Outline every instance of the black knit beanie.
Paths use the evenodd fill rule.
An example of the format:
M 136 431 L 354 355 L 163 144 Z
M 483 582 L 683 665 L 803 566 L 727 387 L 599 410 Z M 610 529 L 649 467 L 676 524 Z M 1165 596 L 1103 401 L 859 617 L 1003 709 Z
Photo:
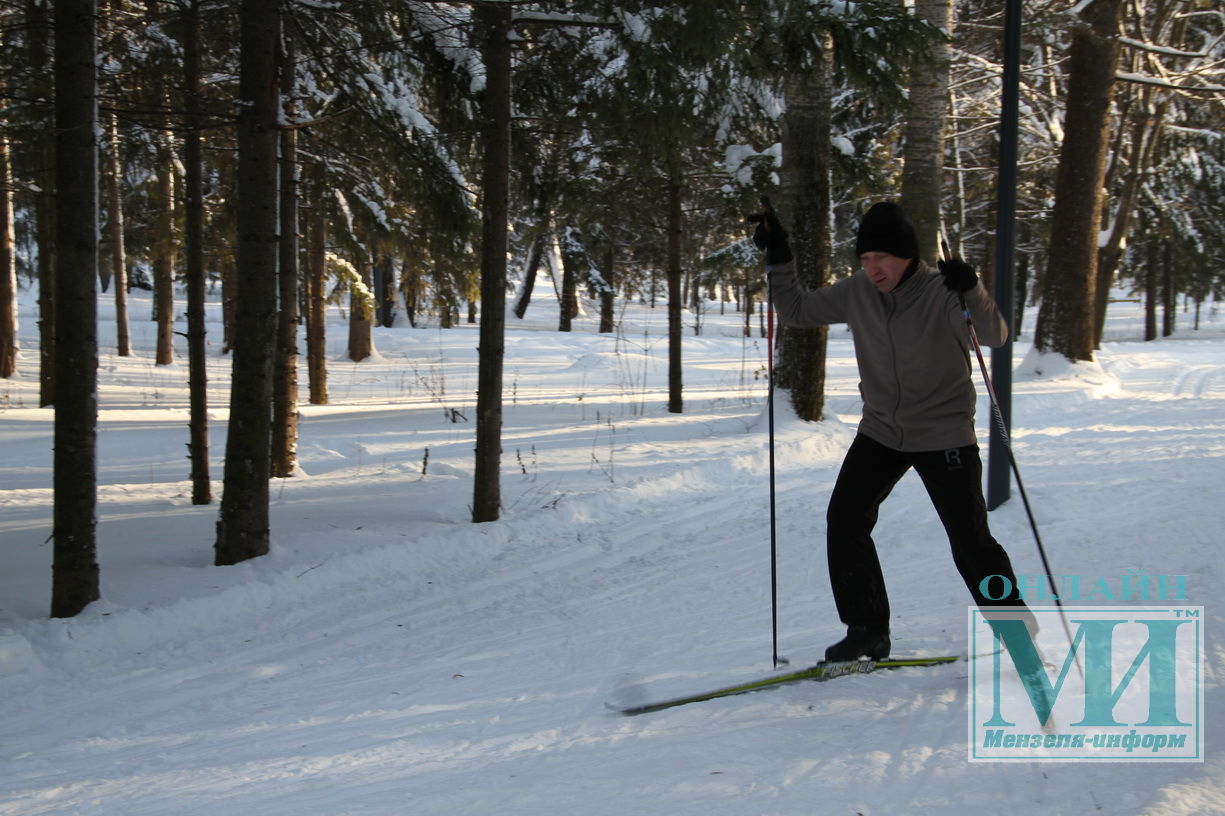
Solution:
M 897 204 L 890 202 L 879 202 L 871 207 L 863 218 L 858 231 L 855 250 L 857 257 L 867 252 L 877 251 L 888 253 L 900 258 L 909 259 L 919 257 L 919 252 L 915 229 L 903 211 Z

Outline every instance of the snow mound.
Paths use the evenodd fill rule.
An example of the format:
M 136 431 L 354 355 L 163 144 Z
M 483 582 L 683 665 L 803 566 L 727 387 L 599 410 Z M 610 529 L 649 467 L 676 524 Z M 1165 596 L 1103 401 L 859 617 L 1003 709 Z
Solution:
M 462 468 L 444 463 L 431 463 L 428 467 L 427 473 L 431 476 L 444 476 L 466 478 L 470 476 L 470 473 Z
M 1101 398 L 1116 395 L 1122 390 L 1118 378 L 1109 373 L 1096 361 L 1070 361 L 1063 354 L 1055 352 L 1039 352 L 1032 347 L 1013 374 L 1016 380 L 1036 380 L 1054 382 L 1083 391 L 1090 397 Z
M 9 676 L 18 674 L 24 671 L 36 662 L 35 654 L 31 645 L 26 638 L 18 634 L 6 631 L 0 633 L 0 676 Z

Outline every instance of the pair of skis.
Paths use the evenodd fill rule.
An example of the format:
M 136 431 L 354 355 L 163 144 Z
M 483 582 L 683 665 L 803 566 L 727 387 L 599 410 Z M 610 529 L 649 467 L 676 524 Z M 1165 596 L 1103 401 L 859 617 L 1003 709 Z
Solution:
M 608 708 L 628 716 L 650 713 L 684 705 L 763 690 L 803 681 L 825 681 L 844 676 L 866 674 L 877 670 L 940 665 L 955 662 L 961 658 L 955 656 L 937 656 L 872 660 L 848 662 L 822 662 L 808 668 L 694 694 L 651 702 L 622 705 L 607 703 Z

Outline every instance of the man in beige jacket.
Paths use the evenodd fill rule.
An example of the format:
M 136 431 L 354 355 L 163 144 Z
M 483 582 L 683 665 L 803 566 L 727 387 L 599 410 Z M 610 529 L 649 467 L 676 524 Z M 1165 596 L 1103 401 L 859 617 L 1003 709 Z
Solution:
M 753 239 L 765 251 L 773 302 L 782 324 L 803 328 L 846 322 L 851 329 L 859 372 L 863 411 L 857 435 L 844 459 L 827 510 L 827 552 L 834 599 L 848 635 L 826 650 L 826 661 L 885 658 L 890 650 L 888 597 L 872 534 L 881 504 L 907 470 L 913 467 L 922 480 L 948 535 L 955 564 L 978 606 L 1023 605 L 1020 600 L 988 598 L 983 591 L 983 580 L 1000 575 L 1017 586 L 1008 555 L 990 533 L 981 484 L 981 461 L 974 428 L 976 396 L 971 377 L 968 331 L 961 305 L 963 298 L 981 343 L 993 347 L 1006 341 L 1008 326 L 972 268 L 960 259 L 940 262 L 938 272 L 921 261 L 914 228 L 896 203 L 880 202 L 868 210 L 857 232 L 856 253 L 862 269 L 830 286 L 806 291 L 797 279 L 786 233 L 772 211 L 761 214 Z

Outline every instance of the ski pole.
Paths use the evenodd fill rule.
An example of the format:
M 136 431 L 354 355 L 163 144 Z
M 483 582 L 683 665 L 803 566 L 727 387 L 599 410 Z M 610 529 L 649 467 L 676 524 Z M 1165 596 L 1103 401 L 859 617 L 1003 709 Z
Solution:
M 1068 621 L 1054 581 L 1054 574 L 1044 547 L 1011 444 L 1008 429 L 985 360 L 963 292 L 958 292 L 958 299 L 971 344 L 974 349 L 992 410 L 994 420 L 1009 461 L 1037 547 L 1053 598 L 1058 609 L 1064 630 L 1070 644 L 1075 645 Z M 948 244 L 942 233 L 940 238 L 943 257 L 947 260 L 952 259 Z M 1083 669 L 1077 656 L 1076 662 L 1083 678 Z
M 777 557 L 776 504 L 775 424 L 774 407 L 775 382 L 773 365 L 774 357 L 773 341 L 774 327 L 772 289 L 769 273 L 767 268 L 767 378 L 768 382 L 767 407 L 769 450 L 770 569 L 771 573 L 771 605 L 773 664 L 776 669 L 781 664 L 789 664 L 788 660 L 779 656 L 778 647 Z M 776 216 L 768 198 L 763 195 L 760 200 L 766 214 Z M 768 231 L 770 222 L 767 217 L 763 221 Z
M 780 656 L 778 650 L 777 556 L 776 507 L 775 421 L 774 410 L 775 382 L 773 368 L 773 330 L 774 326 L 772 302 L 772 287 L 767 279 L 767 297 L 771 300 L 767 307 L 768 390 L 767 403 L 769 447 L 769 489 L 770 525 L 771 594 L 773 662 L 775 667 L 790 662 Z

